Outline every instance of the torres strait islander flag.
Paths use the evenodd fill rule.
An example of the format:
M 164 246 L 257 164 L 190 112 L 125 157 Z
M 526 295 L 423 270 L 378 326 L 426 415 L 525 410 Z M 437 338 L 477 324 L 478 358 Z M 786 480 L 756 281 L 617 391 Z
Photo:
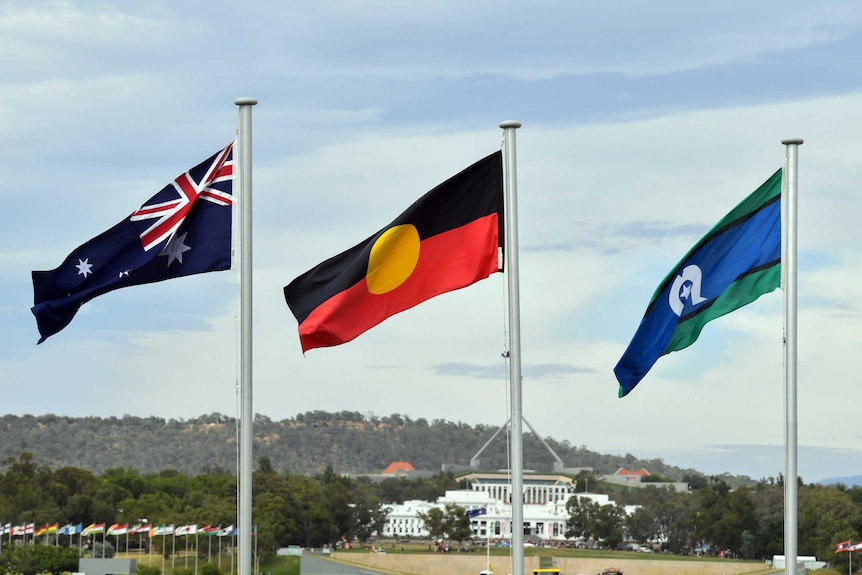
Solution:
M 697 339 L 706 323 L 748 304 L 779 287 L 781 274 L 781 192 L 782 172 L 780 168 L 763 184 L 734 208 L 693 247 L 662 281 L 654 293 L 634 337 L 614 369 L 619 385 L 619 398 L 627 395 L 643 378 L 661 356 L 688 347 Z
M 389 317 L 415 306 L 435 296 L 468 286 L 501 270 L 499 252 L 503 245 L 503 199 L 502 152 L 498 151 L 477 162 L 425 194 L 387 226 L 352 248 L 323 262 L 295 279 L 283 289 L 286 301 L 299 324 L 299 335 L 303 352 L 315 348 L 339 345 L 352 340 Z

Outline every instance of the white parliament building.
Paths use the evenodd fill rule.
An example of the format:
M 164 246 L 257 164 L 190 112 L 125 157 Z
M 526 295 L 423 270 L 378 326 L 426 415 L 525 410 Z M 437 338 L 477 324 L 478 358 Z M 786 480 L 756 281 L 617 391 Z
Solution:
M 444 508 L 446 504 L 456 504 L 467 511 L 486 507 L 487 513 L 471 519 L 474 539 L 511 540 L 511 484 L 508 474 L 475 472 L 459 478 L 469 485 L 468 489 L 449 491 L 435 502 L 415 500 L 389 505 L 390 510 L 381 537 L 386 538 L 426 538 L 430 536 L 418 514 L 426 513 L 432 508 Z M 565 475 L 525 473 L 523 479 L 523 508 L 524 534 L 531 539 L 549 541 L 565 541 L 566 524 L 568 517 L 566 503 L 573 496 L 587 498 L 601 505 L 612 503 L 607 494 L 575 493 L 575 480 Z M 627 513 L 631 513 L 635 506 L 625 508 Z

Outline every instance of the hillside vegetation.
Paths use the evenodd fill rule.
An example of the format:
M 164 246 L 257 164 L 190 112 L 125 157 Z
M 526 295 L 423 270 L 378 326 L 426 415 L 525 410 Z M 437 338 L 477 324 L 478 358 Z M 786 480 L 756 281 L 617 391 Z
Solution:
M 55 469 L 71 465 L 98 473 L 113 468 L 136 469 L 143 473 L 172 469 L 191 475 L 217 470 L 232 473 L 236 471 L 238 422 L 235 418 L 215 413 L 187 420 L 125 416 L 117 418 L 10 415 L 0 417 L 0 461 L 29 451 L 39 463 Z M 418 470 L 439 472 L 443 465 L 467 466 L 472 458 L 498 430 L 498 426 L 470 425 L 442 420 L 413 419 L 397 414 L 383 417 L 343 411 L 338 413 L 315 411 L 278 421 L 256 414 L 254 425 L 254 459 L 268 457 L 276 471 L 308 475 L 318 473 L 330 467 L 338 473 L 353 474 L 379 473 L 394 461 L 408 461 Z M 677 480 L 693 474 L 696 470 L 678 468 L 657 459 L 642 460 L 632 456 L 605 455 L 550 438 L 544 438 L 567 467 L 592 467 L 596 474 L 614 473 L 619 467 L 634 468 L 645 467 L 650 473 Z M 527 433 L 524 437 L 524 465 L 527 470 L 551 471 L 555 459 L 534 435 Z M 482 469 L 506 469 L 507 437 L 502 432 L 479 456 Z M 727 484 L 746 483 L 749 478 L 722 475 Z

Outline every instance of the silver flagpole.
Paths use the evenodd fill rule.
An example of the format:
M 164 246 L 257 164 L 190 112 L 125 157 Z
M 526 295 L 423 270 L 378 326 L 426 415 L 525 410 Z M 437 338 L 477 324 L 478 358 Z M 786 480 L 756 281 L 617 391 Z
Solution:
M 256 99 L 244 97 L 234 100 L 239 109 L 239 152 L 240 184 L 239 200 L 240 204 L 240 225 L 241 329 L 241 369 L 241 423 L 239 483 L 240 487 L 239 510 L 239 554 L 238 575 L 251 575 L 252 481 L 253 416 L 252 405 L 252 124 L 252 107 L 258 103 Z
M 798 226 L 797 207 L 798 177 L 798 147 L 803 143 L 803 139 L 784 139 L 781 143 L 786 146 L 783 179 L 786 179 L 786 188 L 787 197 L 783 207 L 786 207 L 786 228 L 783 239 L 786 243 L 784 250 L 785 259 L 781 264 L 785 268 L 784 301 L 785 344 L 784 349 L 785 377 L 785 469 L 784 486 L 785 508 L 784 534 L 785 548 L 785 575 L 796 575 L 797 571 L 798 503 L 797 439 L 798 435 L 797 410 L 797 233 Z
M 505 218 L 506 222 L 505 245 L 508 291 L 510 381 L 511 403 L 511 440 L 512 490 L 511 496 L 512 524 L 511 556 L 512 560 L 512 575 L 524 575 L 523 483 L 522 408 L 520 330 L 517 207 L 516 131 L 522 124 L 516 121 L 504 121 L 498 125 L 504 130 L 504 167 L 506 187 Z

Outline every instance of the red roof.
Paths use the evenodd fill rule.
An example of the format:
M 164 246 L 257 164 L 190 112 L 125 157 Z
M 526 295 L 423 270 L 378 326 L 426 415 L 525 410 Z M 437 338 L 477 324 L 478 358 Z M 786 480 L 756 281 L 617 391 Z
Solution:
M 415 471 L 414 467 L 408 462 L 393 462 L 381 473 L 384 475 L 396 475 L 394 476 L 405 475 L 409 471 Z
M 651 474 L 644 468 L 635 471 L 630 471 L 624 468 L 619 468 L 615 474 L 616 475 L 636 475 L 641 477 L 645 477 Z

